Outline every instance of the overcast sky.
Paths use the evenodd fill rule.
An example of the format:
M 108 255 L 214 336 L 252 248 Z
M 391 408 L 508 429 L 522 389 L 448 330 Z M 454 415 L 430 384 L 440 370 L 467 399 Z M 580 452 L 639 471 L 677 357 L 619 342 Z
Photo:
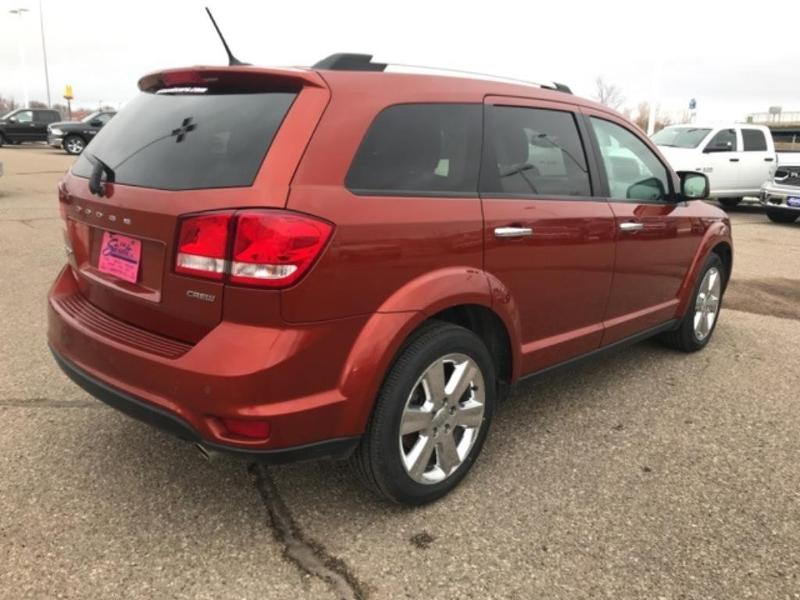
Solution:
M 674 0 L 659 3 L 644 1 L 564 1 L 488 2 L 448 1 L 360 2 L 344 0 L 321 2 L 279 2 L 142 0 L 119 2 L 87 0 L 42 0 L 53 101 L 60 100 L 65 84 L 73 85 L 76 105 L 90 107 L 101 103 L 119 106 L 137 93 L 136 80 L 147 72 L 167 67 L 226 63 L 224 52 L 202 8 L 208 3 L 237 57 L 257 65 L 308 65 L 336 51 L 373 53 L 379 61 L 463 69 L 531 80 L 554 80 L 569 84 L 578 95 L 593 96 L 597 75 L 620 86 L 629 106 L 650 98 L 654 72 L 661 72 L 657 86 L 660 103 L 667 111 L 681 111 L 694 96 L 700 120 L 742 119 L 748 112 L 765 111 L 771 105 L 782 105 L 785 110 L 800 110 L 800 44 L 783 19 L 797 11 L 797 0 L 732 3 Z M 22 100 L 24 72 L 33 101 L 46 99 L 37 1 L 33 0 L 0 0 L 0 94 Z M 20 6 L 31 10 L 21 18 L 7 12 Z M 20 69 L 19 42 L 24 46 L 27 68 Z

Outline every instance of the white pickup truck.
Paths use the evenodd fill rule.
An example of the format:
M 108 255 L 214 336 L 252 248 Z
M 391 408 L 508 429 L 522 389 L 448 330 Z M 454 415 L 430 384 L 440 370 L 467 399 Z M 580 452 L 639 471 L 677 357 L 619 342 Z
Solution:
M 716 125 L 685 124 L 668 126 L 651 136 L 653 141 L 675 170 L 696 171 L 706 174 L 710 183 L 710 196 L 717 199 L 723 206 L 732 207 L 739 203 L 744 196 L 758 197 L 763 183 L 771 179 L 777 167 L 777 158 L 773 140 L 768 128 L 761 125 L 740 124 Z

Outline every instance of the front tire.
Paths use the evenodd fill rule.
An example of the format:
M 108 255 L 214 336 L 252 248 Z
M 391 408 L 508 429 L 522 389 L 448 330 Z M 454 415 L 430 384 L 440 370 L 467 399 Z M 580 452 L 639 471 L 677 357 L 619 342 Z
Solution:
M 712 253 L 707 259 L 696 283 L 692 300 L 684 316 L 675 330 L 662 334 L 662 341 L 667 345 L 675 349 L 685 352 L 694 352 L 702 349 L 708 344 L 717 324 L 723 294 L 726 284 L 728 275 L 721 259 L 716 253 Z
M 65 138 L 63 143 L 63 147 L 66 152 L 71 155 L 80 155 L 86 147 L 86 142 L 82 137 L 75 135 L 70 135 Z
M 466 475 L 480 452 L 486 437 L 496 405 L 496 385 L 494 364 L 486 347 L 478 336 L 465 328 L 446 323 L 433 321 L 418 331 L 399 352 L 381 387 L 370 422 L 359 446 L 351 458 L 351 464 L 361 480 L 376 493 L 396 502 L 412 505 L 422 505 L 440 498 L 455 488 Z
M 799 216 L 797 212 L 791 211 L 767 210 L 766 212 L 767 216 L 772 222 L 784 224 L 789 224 L 794 223 L 798 216 Z

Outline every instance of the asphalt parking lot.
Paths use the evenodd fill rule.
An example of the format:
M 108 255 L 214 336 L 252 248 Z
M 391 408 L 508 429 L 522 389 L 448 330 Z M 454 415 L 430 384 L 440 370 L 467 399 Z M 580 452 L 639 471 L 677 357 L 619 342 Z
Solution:
M 732 213 L 735 247 L 734 273 L 714 340 L 702 353 L 686 356 L 649 341 L 523 384 L 499 410 L 481 459 L 465 482 L 445 499 L 420 510 L 389 505 L 359 488 L 343 464 L 314 462 L 264 469 L 230 458 L 208 465 L 193 448 L 119 414 L 82 392 L 58 371 L 45 345 L 45 292 L 64 260 L 54 185 L 73 158 L 42 146 L 0 148 L 4 171 L 0 189 L 0 598 L 23 598 L 511 598 L 800 599 L 800 225 L 771 224 L 758 207 L 744 206 Z

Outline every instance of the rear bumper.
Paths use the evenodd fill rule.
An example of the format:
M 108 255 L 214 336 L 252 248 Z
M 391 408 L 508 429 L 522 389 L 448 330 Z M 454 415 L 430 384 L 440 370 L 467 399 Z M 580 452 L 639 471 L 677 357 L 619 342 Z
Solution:
M 129 331 L 132 326 L 96 311 L 83 316 L 71 309 L 67 299 L 81 297 L 72 269 L 67 266 L 59 275 L 49 294 L 48 321 L 48 343 L 61 368 L 79 385 L 93 395 L 125 413 L 208 448 L 258 456 L 275 461 L 346 453 L 359 441 L 373 397 L 341 382 L 348 357 L 367 317 L 287 327 L 249 326 L 224 320 L 195 345 L 146 338 L 159 336 L 141 330 Z M 251 440 L 230 434 L 221 423 L 222 418 L 265 420 L 270 424 L 270 437 L 265 440 Z M 358 377 L 371 378 L 375 371 L 358 370 Z
M 252 458 L 271 463 L 281 463 L 329 457 L 334 458 L 345 458 L 354 450 L 360 440 L 359 436 L 334 439 L 294 447 L 275 449 L 252 449 L 235 447 L 206 440 L 188 423 L 176 415 L 122 392 L 91 376 L 67 360 L 51 348 L 55 360 L 64 373 L 79 386 L 97 399 L 127 415 L 186 441 L 197 443 L 208 449 Z

